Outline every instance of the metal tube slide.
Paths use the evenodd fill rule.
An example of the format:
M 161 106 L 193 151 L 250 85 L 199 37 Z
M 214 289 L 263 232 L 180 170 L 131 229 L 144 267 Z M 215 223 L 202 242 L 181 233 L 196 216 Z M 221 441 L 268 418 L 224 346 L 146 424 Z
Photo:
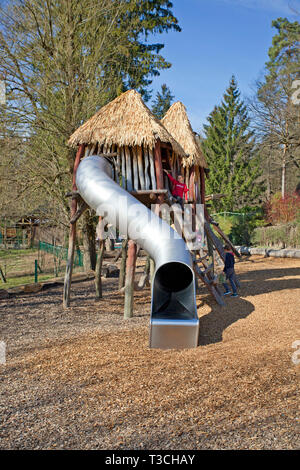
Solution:
M 169 225 L 111 179 L 112 173 L 112 167 L 109 161 L 102 157 L 90 156 L 82 160 L 77 170 L 76 181 L 78 191 L 87 204 L 99 215 L 105 216 L 106 221 L 119 229 L 120 233 L 135 241 L 148 253 L 155 263 L 155 271 L 152 286 L 151 315 L 150 322 L 150 347 L 166 349 L 175 348 L 188 348 L 197 347 L 198 343 L 199 322 L 197 314 L 195 291 L 195 283 L 191 257 L 184 241 Z

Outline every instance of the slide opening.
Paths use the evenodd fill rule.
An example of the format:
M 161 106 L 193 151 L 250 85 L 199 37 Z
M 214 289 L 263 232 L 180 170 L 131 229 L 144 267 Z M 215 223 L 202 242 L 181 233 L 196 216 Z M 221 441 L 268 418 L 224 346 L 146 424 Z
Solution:
M 155 277 L 155 281 L 160 288 L 165 291 L 170 292 L 178 292 L 183 290 L 187 288 L 193 281 L 193 275 L 192 271 L 190 267 L 182 263 L 175 262 L 171 262 L 163 265 L 158 269 Z

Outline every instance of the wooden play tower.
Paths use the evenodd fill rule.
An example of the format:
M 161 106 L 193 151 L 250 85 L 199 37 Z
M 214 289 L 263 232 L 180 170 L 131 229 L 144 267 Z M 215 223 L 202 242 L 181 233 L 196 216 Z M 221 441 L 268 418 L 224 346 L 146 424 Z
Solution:
M 198 203 L 205 204 L 205 172 L 207 165 L 189 121 L 184 105 L 178 102 L 172 106 L 162 121 L 158 120 L 145 105 L 139 93 L 130 89 L 102 108 L 92 117 L 75 131 L 67 143 L 77 150 L 74 166 L 72 191 L 71 216 L 68 259 L 64 288 L 64 306 L 68 307 L 70 303 L 70 293 L 76 236 L 76 222 L 87 207 L 76 191 L 76 171 L 82 158 L 92 155 L 98 155 L 111 161 L 113 168 L 113 180 L 148 207 L 153 204 L 174 203 L 168 178 L 163 170 L 169 170 L 175 179 L 181 173 L 189 189 L 188 200 L 192 207 Z M 223 304 L 213 273 L 213 266 L 208 264 L 208 253 L 193 252 L 195 273 L 207 287 L 218 303 Z M 128 240 L 125 291 L 125 317 L 131 317 L 133 309 L 134 278 L 137 248 L 135 242 Z M 209 215 L 205 207 L 205 232 L 210 246 L 214 246 L 222 257 L 224 256 L 222 244 L 211 228 Z

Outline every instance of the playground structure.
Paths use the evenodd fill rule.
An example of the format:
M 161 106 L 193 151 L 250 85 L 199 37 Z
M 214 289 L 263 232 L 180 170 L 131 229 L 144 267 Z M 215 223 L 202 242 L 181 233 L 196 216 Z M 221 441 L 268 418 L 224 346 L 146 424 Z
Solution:
M 2 222 L 0 230 L 0 245 L 4 248 L 29 248 L 33 246 L 35 238 L 36 228 L 41 224 L 37 216 L 32 214 L 33 215 L 21 216 L 23 217 L 17 216 L 14 217 L 10 216 L 4 216 L 1 222 Z
M 155 263 L 155 270 L 152 281 L 151 325 L 150 346 L 165 348 L 196 347 L 199 327 L 195 299 L 195 276 L 203 282 L 219 304 L 224 305 L 214 273 L 215 252 L 224 260 L 223 244 L 213 231 L 206 206 L 205 183 L 205 172 L 207 166 L 183 105 L 179 103 L 174 104 L 160 123 L 143 102 L 141 97 L 135 90 L 129 90 L 101 109 L 70 136 L 69 145 L 78 148 L 74 164 L 71 211 L 71 222 L 63 301 L 65 309 L 70 305 L 70 293 L 76 236 L 76 221 L 89 206 L 95 210 L 101 221 L 105 204 L 110 204 L 117 212 L 118 226 L 123 221 L 135 229 L 139 227 L 140 235 L 136 235 L 135 230 L 129 228 L 126 234 L 129 238 L 126 270 L 124 315 L 128 318 L 133 314 L 134 279 L 137 249 L 137 244 L 145 249 Z M 206 238 L 206 247 L 190 252 L 185 244 L 186 234 L 176 238 L 174 230 L 158 216 L 162 204 L 174 205 L 168 178 L 163 171 L 168 170 L 175 179 L 181 173 L 189 190 L 188 202 L 192 218 L 192 228 L 197 229 L 196 204 L 204 205 L 204 231 Z M 139 220 L 130 220 L 129 211 L 123 212 L 117 208 L 119 197 L 125 197 L 128 208 L 136 204 L 139 208 Z M 106 223 L 116 223 L 107 210 L 105 216 Z M 229 242 L 217 225 L 213 225 L 220 236 Z M 155 203 L 155 215 L 148 210 Z

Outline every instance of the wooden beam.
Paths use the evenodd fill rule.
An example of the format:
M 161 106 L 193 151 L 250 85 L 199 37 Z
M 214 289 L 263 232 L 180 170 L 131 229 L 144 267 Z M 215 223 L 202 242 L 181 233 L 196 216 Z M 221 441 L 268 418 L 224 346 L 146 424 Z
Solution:
M 145 190 L 146 189 L 144 171 L 143 152 L 142 147 L 138 146 L 137 149 L 137 154 L 139 179 L 141 188 L 141 190 Z
M 151 185 L 149 174 L 149 160 L 148 149 L 145 145 L 143 148 L 144 155 L 145 169 L 145 189 L 148 190 L 150 189 Z
M 161 142 L 160 140 L 160 147 L 163 148 L 167 149 L 172 151 L 173 149 L 171 144 L 169 143 Z
M 211 227 L 207 221 L 204 224 L 204 228 L 206 235 L 213 245 L 214 245 L 222 260 L 225 261 L 225 254 L 221 240 L 215 235 Z
M 76 239 L 76 222 L 70 225 L 69 243 L 68 250 L 68 258 L 67 262 L 64 282 L 63 301 L 63 307 L 65 308 L 69 307 L 70 303 L 70 293 L 71 287 L 73 266 L 74 258 L 74 254 Z M 76 182 L 76 174 L 80 161 L 84 154 L 85 148 L 85 144 L 81 144 L 78 149 L 76 155 L 74 163 L 73 171 L 72 188 L 72 192 L 77 191 Z M 77 209 L 77 199 L 73 197 L 71 203 L 71 219 L 75 216 Z
M 101 299 L 102 297 L 102 281 L 101 277 L 102 273 L 102 269 L 103 257 L 105 249 L 105 240 L 100 240 L 99 243 L 98 255 L 97 258 L 95 272 L 95 295 L 96 299 Z
M 213 224 L 213 226 L 214 228 L 223 239 L 227 245 L 229 245 L 235 255 L 239 258 L 241 257 L 240 253 L 237 251 L 232 243 L 226 235 L 220 228 L 220 227 L 215 224 Z
M 156 195 L 167 194 L 167 189 L 159 189 L 155 190 L 145 190 L 131 191 L 130 193 L 133 195 L 141 195 L 154 194 Z
M 213 284 L 212 280 L 207 277 L 207 276 L 198 266 L 194 265 L 194 271 L 195 273 L 198 277 L 206 286 L 209 291 L 215 299 L 217 303 L 221 306 L 222 306 L 226 305 L 223 299 L 215 285 Z
M 152 149 L 149 149 L 149 153 L 150 169 L 150 176 L 152 188 L 154 190 L 158 189 L 157 188 L 156 184 L 155 167 L 154 161 L 153 150 Z
M 209 215 L 207 211 L 205 197 L 205 175 L 204 168 L 202 167 L 200 167 L 200 188 L 201 198 L 201 202 L 204 206 L 204 214 L 206 218 L 209 218 Z
M 163 170 L 161 156 L 161 142 L 158 140 L 155 145 L 154 154 L 154 159 L 156 178 L 156 185 L 158 190 L 164 189 L 164 183 Z M 158 198 L 160 203 L 163 203 L 164 199 L 164 198 L 161 194 Z
M 122 183 L 122 188 L 125 189 L 126 189 L 126 172 L 125 155 L 125 151 L 123 146 L 121 149 L 121 165 Z
M 133 189 L 132 167 L 131 162 L 131 158 L 130 151 L 128 146 L 125 146 L 125 151 L 126 169 L 126 177 L 127 187 L 127 191 L 132 191 Z
M 210 195 L 206 195 L 205 197 L 205 201 L 218 200 L 227 196 L 224 194 L 212 194 Z
M 139 187 L 138 170 L 138 160 L 137 147 L 133 147 L 132 149 L 133 159 L 133 173 L 134 187 L 134 191 L 138 191 Z
M 189 200 L 193 202 L 196 202 L 195 191 L 195 168 L 193 165 L 190 171 L 189 184 L 188 186 L 189 190 Z
M 80 217 L 89 207 L 86 203 L 81 197 L 78 201 L 78 207 L 74 216 L 71 218 L 70 223 L 71 224 L 75 224 Z
M 119 279 L 119 290 L 121 290 L 124 286 L 125 282 L 126 270 L 126 261 L 127 247 L 128 241 L 129 240 L 125 239 L 122 241 L 121 256 L 122 256 L 121 261 Z
M 134 289 L 134 281 L 136 261 L 137 245 L 133 240 L 128 240 L 128 253 L 126 269 L 125 291 L 124 312 L 124 318 L 127 319 L 133 317 L 133 311 Z

